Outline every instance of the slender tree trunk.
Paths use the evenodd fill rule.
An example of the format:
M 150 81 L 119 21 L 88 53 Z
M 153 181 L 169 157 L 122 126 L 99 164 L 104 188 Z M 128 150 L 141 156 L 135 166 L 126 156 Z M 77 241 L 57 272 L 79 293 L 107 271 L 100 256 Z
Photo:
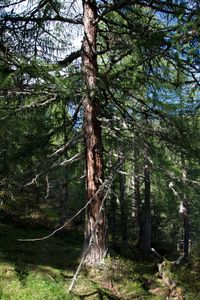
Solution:
M 46 178 L 46 193 L 45 198 L 46 202 L 47 202 L 50 196 L 50 185 L 49 174 L 47 174 L 45 180 Z
M 140 213 L 140 218 L 139 239 L 139 248 L 144 255 L 148 255 L 151 251 L 151 198 L 151 181 L 150 174 L 149 155 L 149 151 L 147 142 L 148 140 L 148 135 L 147 131 L 148 123 L 148 116 L 146 113 L 146 109 L 145 107 L 141 107 L 143 114 L 144 137 L 144 202 L 141 208 Z
M 187 174 L 185 168 L 185 162 L 183 156 L 182 158 L 182 166 L 183 168 L 182 173 L 182 177 L 183 191 L 184 189 L 183 196 L 183 209 L 184 207 L 183 214 L 183 219 L 184 237 L 183 245 L 184 257 L 187 258 L 189 253 L 189 242 L 190 238 L 189 213 L 189 207 L 185 189 L 186 189 L 186 178 Z
M 146 109 L 145 107 L 141 107 L 141 109 L 143 113 L 143 120 L 142 120 L 144 128 L 143 139 L 144 137 L 144 202 L 142 206 L 141 207 L 140 214 L 140 218 L 139 239 L 139 247 L 141 251 L 144 255 L 148 255 L 151 251 L 151 198 L 151 186 L 149 158 L 149 151 L 147 142 L 148 140 L 148 135 L 147 131 L 148 125 L 148 116 L 146 113 Z
M 134 190 L 133 199 L 133 217 L 134 217 L 136 221 L 134 223 L 136 227 L 137 225 L 136 233 L 138 237 L 138 233 L 140 225 L 140 209 L 141 205 L 140 186 L 140 181 L 139 174 L 140 170 L 139 165 L 139 152 L 137 146 L 135 146 L 134 153 L 134 157 L 133 155 L 134 160 L 133 173 L 133 192 Z
M 145 184 L 144 191 L 144 202 L 141 208 L 140 221 L 139 244 L 139 248 L 143 254 L 148 255 L 151 251 L 151 213 L 150 194 L 150 173 L 148 163 L 146 163 L 144 169 L 144 180 Z
M 66 166 L 64 172 L 65 173 L 64 176 L 64 180 L 65 180 L 63 188 L 64 188 L 64 195 L 62 195 L 60 203 L 60 224 L 63 225 L 67 218 L 67 204 L 69 196 L 68 189 L 69 189 L 68 185 L 69 186 L 68 182 L 69 178 L 68 177 L 68 171 Z
M 67 215 L 67 205 L 69 194 L 68 190 L 69 188 L 69 183 L 68 168 L 66 165 L 64 172 L 64 184 L 63 189 L 64 187 L 64 195 L 61 196 L 60 205 L 60 224 L 62 225 L 66 221 Z M 63 129 L 64 143 L 66 146 L 67 142 L 68 138 L 67 139 L 66 122 L 66 104 L 64 101 L 63 106 Z M 68 155 L 66 151 L 64 155 L 65 159 L 69 158 L 68 157 Z
M 187 258 L 189 253 L 189 247 L 190 235 L 189 224 L 189 220 L 188 211 L 187 211 L 184 216 L 184 257 Z
M 99 101 L 97 100 L 96 89 L 97 64 L 96 49 L 96 39 L 97 31 L 95 23 L 97 15 L 95 0 L 83 0 L 83 6 L 84 16 L 83 20 L 84 24 L 83 60 L 83 68 L 86 90 L 84 102 L 84 119 L 85 133 L 86 155 L 86 178 L 87 182 L 86 191 L 86 197 L 89 202 L 91 198 L 93 199 L 88 206 L 85 230 L 85 249 L 87 250 L 89 244 L 91 244 L 85 260 L 85 264 L 92 265 L 99 263 L 106 253 L 107 249 L 107 240 L 106 225 L 103 197 L 103 190 L 99 191 L 103 181 L 103 164 L 102 153 L 101 130 L 100 123 L 98 119 L 99 107 Z
M 121 228 L 122 240 L 123 242 L 127 242 L 128 238 L 128 231 L 127 208 L 125 197 L 125 173 L 124 175 L 125 168 L 124 163 L 123 161 L 122 168 L 122 173 L 119 174 L 120 193 L 119 200 L 120 200 L 120 204 L 121 220 Z
M 134 192 L 135 202 L 136 215 L 136 219 L 138 227 L 139 227 L 140 221 L 140 207 L 141 203 L 140 194 L 140 186 L 139 177 L 136 173 L 134 176 L 135 188 Z
M 114 193 L 111 193 L 110 204 L 110 217 L 111 221 L 110 221 L 112 241 L 114 243 L 116 239 L 116 220 L 117 206 L 115 192 L 115 182 L 113 182 L 112 187 L 112 192 Z

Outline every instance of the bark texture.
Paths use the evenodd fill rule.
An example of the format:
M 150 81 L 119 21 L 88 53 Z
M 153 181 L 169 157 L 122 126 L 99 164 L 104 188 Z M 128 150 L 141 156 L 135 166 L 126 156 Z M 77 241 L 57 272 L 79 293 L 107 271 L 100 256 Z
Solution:
M 99 191 L 103 181 L 103 164 L 102 153 L 101 130 L 100 123 L 98 119 L 99 109 L 99 102 L 97 98 L 96 87 L 97 68 L 96 45 L 96 41 L 97 29 L 95 23 L 97 14 L 95 1 L 89 0 L 83 0 L 84 22 L 83 62 L 83 69 L 85 81 L 85 87 L 86 89 L 84 103 L 84 117 L 85 133 L 86 155 L 86 175 L 87 180 L 86 195 L 88 202 L 91 198 L 93 199 L 88 207 L 85 231 L 85 248 L 87 249 L 92 237 L 92 243 L 85 260 L 85 264 L 92 265 L 99 263 L 105 255 L 107 250 L 107 243 L 106 224 L 103 200 L 103 190 Z

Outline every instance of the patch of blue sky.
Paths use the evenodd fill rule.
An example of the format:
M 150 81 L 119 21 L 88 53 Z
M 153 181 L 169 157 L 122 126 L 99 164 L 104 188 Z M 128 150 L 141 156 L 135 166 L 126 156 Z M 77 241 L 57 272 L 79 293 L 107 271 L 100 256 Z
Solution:
M 82 25 L 56 21 L 52 22 L 45 22 L 45 28 L 49 33 L 43 33 L 44 40 L 48 38 L 57 48 L 57 50 L 54 50 L 53 56 L 59 59 L 63 59 L 66 55 L 71 53 L 72 51 L 80 49 L 81 47 L 83 36 L 83 30 Z M 10 2 L 11 5 L 6 5 L 4 9 L 2 9 L 0 14 L 0 18 L 3 18 L 6 14 L 16 16 L 24 16 L 22 17 L 36 16 L 38 13 L 37 7 L 41 4 L 41 1 L 35 0 L 25 0 L 17 1 Z M 61 16 L 71 18 L 77 18 L 81 16 L 83 12 L 82 5 L 82 0 L 76 0 L 66 1 L 62 0 L 61 3 L 59 12 Z M 38 45 L 38 52 L 42 52 L 42 48 Z M 28 25 L 26 23 L 26 28 Z M 34 45 L 34 39 L 33 42 Z

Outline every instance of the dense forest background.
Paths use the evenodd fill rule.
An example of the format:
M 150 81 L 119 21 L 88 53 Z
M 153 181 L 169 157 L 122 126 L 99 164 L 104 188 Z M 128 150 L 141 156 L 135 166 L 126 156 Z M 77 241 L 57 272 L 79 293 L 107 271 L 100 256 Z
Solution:
M 198 1 L 171 0 L 155 1 L 138 0 L 130 1 L 104 1 L 21 0 L 17 1 L 1 0 L 0 5 L 0 142 L 0 299 L 200 299 L 199 273 L 200 261 L 200 200 L 200 118 L 199 84 L 200 80 L 200 9 Z M 158 274 L 156 267 L 157 261 L 159 265 Z

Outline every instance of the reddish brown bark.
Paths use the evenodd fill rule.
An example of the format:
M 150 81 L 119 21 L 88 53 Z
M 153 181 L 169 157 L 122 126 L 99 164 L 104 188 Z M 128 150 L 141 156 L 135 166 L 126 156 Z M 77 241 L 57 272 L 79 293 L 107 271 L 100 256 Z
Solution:
M 98 120 L 99 106 L 99 102 L 96 96 L 96 83 L 97 69 L 96 46 L 96 39 L 97 31 L 95 23 L 96 19 L 96 8 L 95 1 L 87 0 L 83 1 L 84 19 L 84 27 L 85 33 L 83 45 L 83 69 L 85 81 L 86 92 L 84 102 L 84 116 L 86 155 L 86 169 L 87 181 L 86 196 L 88 202 L 92 197 L 93 199 L 88 207 L 85 231 L 85 244 L 86 250 L 92 235 L 92 244 L 85 260 L 85 264 L 92 265 L 98 263 L 104 256 L 106 252 L 106 224 L 105 220 L 104 209 L 101 210 L 103 198 L 103 192 L 98 192 L 103 180 L 103 166 L 102 153 L 101 130 L 100 123 Z

